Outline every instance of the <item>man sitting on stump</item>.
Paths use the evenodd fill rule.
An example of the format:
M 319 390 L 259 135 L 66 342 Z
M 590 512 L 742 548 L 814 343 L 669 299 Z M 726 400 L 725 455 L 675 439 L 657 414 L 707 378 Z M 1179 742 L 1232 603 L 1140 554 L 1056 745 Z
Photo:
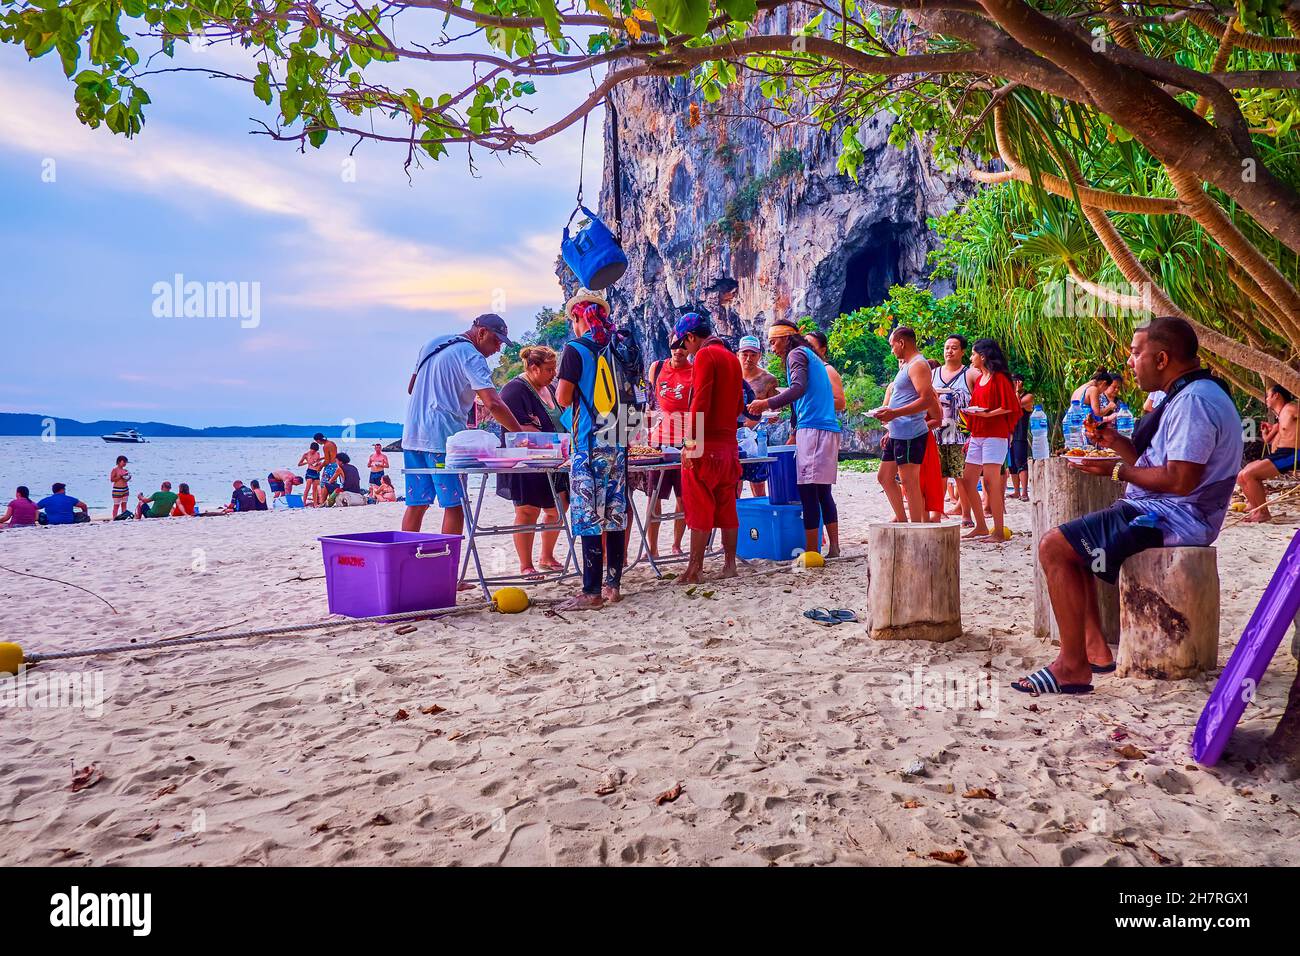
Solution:
M 1167 399 L 1141 420 L 1131 440 L 1120 435 L 1112 422 L 1098 427 L 1093 442 L 1112 451 L 1120 461 L 1087 461 L 1073 466 L 1085 472 L 1127 483 L 1125 496 L 1108 508 L 1063 524 L 1042 537 L 1039 553 L 1060 638 L 1059 654 L 1053 663 L 1012 684 L 1013 689 L 1032 694 L 1090 692 L 1092 674 L 1113 672 L 1115 664 L 1102 633 L 1093 575 L 1114 585 L 1124 560 L 1149 548 L 1210 545 L 1218 536 L 1233 490 L 1243 451 L 1241 420 L 1226 385 L 1199 366 L 1197 334 L 1186 319 L 1159 316 L 1133 334 L 1129 362 L 1143 391 L 1164 390 Z

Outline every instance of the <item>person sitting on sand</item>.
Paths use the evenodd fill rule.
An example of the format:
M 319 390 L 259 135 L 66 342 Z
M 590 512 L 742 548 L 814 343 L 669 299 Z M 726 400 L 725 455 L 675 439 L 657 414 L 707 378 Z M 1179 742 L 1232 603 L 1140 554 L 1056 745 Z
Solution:
M 126 467 L 129 458 L 121 455 L 117 457 L 115 466 L 110 473 L 112 505 L 112 518 L 117 519 L 120 514 L 129 514 L 130 510 L 128 501 L 130 474 Z
M 1095 443 L 1116 453 L 1118 461 L 1085 460 L 1072 468 L 1127 484 L 1125 496 L 1108 508 L 1068 522 L 1044 535 L 1038 549 L 1061 642 L 1055 661 L 1012 684 L 1013 689 L 1032 694 L 1089 692 L 1093 674 L 1114 671 L 1112 654 L 1102 635 L 1094 577 L 1115 585 L 1123 562 L 1150 547 L 1209 546 L 1218 536 L 1230 500 L 1242 454 L 1241 421 L 1226 384 L 1200 368 L 1197 333 L 1184 318 L 1156 317 L 1133 333 L 1129 362 L 1143 391 L 1164 390 L 1167 397 L 1155 411 L 1143 417 L 1131 440 L 1122 436 L 1112 423 L 1097 429 Z
M 387 455 L 383 452 L 382 443 L 376 442 L 373 446 L 373 451 L 369 457 L 367 465 L 369 472 L 368 484 L 372 491 L 379 485 L 390 465 Z
M 314 441 L 310 445 L 309 450 L 302 455 L 298 463 L 299 467 L 305 467 L 303 496 L 305 505 L 312 508 L 318 504 L 320 489 L 320 468 L 323 458 L 320 451 L 320 444 Z
M 178 496 L 171 491 L 172 486 L 169 481 L 162 481 L 160 490 L 147 497 L 139 493 L 135 516 L 137 520 L 144 518 L 157 518 L 170 516 Z
M 258 480 L 255 479 L 250 482 L 250 488 L 255 500 L 254 510 L 260 511 L 264 511 L 268 510 L 268 500 L 266 492 L 262 489 Z
M 362 491 L 359 470 L 351 462 L 350 456 L 346 453 L 339 453 L 337 457 L 340 487 L 335 495 L 334 506 L 361 506 L 369 503 L 366 493 Z
M 390 477 L 385 474 L 378 485 L 373 490 L 373 496 L 376 503 L 391 503 L 396 502 L 397 498 L 395 490 Z
M 25 486 L 17 486 L 16 495 L 8 504 L 4 512 L 0 517 L 0 527 L 17 527 L 34 526 L 37 522 L 38 506 L 31 501 L 29 489 Z
M 89 522 L 88 506 L 83 502 L 70 496 L 65 493 L 66 485 L 60 482 L 52 484 L 52 493 L 38 502 L 37 507 L 40 511 L 37 520 L 41 525 L 59 525 Z
M 171 512 L 172 516 L 195 516 L 197 512 L 197 504 L 195 496 L 191 494 L 189 484 L 180 483 L 176 502 Z
M 1263 482 L 1287 472 L 1297 472 L 1298 427 L 1300 418 L 1295 397 L 1281 385 L 1273 384 L 1266 395 L 1266 407 L 1278 418 L 1276 423 L 1263 423 L 1261 431 L 1268 450 L 1267 456 L 1251 463 L 1241 469 L 1236 480 L 1248 502 L 1248 514 L 1243 520 L 1248 523 L 1272 521 L 1266 502 L 1267 495 Z
M 741 472 L 736 422 L 743 410 L 743 378 L 739 359 L 714 332 L 708 318 L 696 312 L 687 312 L 675 322 L 673 348 L 682 347 L 692 359 L 694 368 L 688 410 L 683 422 L 682 493 L 686 523 L 691 532 L 689 564 L 677 583 L 692 584 L 701 582 L 706 546 L 715 528 L 720 530 L 725 561 L 718 578 L 731 578 L 737 576 L 736 557 L 739 524 L 736 501 Z
M 597 373 L 602 373 L 601 390 L 609 389 L 606 380 L 616 359 L 611 347 L 616 331 L 610 317 L 608 302 L 601 293 L 581 290 L 566 303 L 565 312 L 575 336 L 564 348 L 557 377 L 556 400 L 562 408 L 572 408 L 573 419 L 570 470 L 570 524 L 574 535 L 582 540 L 582 592 L 560 606 L 561 610 L 593 609 L 621 600 L 621 582 L 626 550 L 627 507 L 626 410 L 615 401 L 606 407 L 610 394 L 598 391 Z M 608 409 L 603 413 L 598 410 L 597 402 Z
M 792 405 L 792 425 L 795 431 L 797 486 L 801 500 L 806 552 L 819 551 L 819 527 L 824 525 L 828 541 L 828 558 L 839 555 L 838 512 L 832 490 L 837 477 L 841 429 L 835 410 L 830 380 L 821 359 L 806 343 L 796 323 L 787 319 L 778 319 L 768 327 L 768 347 L 785 361 L 788 386 L 769 399 L 755 399 L 747 408 L 751 416 Z
M 235 479 L 232 484 L 233 490 L 230 502 L 217 512 L 223 514 L 251 512 L 257 510 L 257 498 L 251 489 L 245 486 L 241 480 Z

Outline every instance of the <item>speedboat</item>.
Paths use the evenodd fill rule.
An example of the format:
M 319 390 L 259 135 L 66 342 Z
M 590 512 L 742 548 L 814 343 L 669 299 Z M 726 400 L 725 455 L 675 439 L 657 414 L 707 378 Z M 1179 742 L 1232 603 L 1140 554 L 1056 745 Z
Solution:
M 134 429 L 125 429 L 113 433 L 101 436 L 102 440 L 113 443 L 147 443 L 147 439 L 140 435 L 140 433 Z

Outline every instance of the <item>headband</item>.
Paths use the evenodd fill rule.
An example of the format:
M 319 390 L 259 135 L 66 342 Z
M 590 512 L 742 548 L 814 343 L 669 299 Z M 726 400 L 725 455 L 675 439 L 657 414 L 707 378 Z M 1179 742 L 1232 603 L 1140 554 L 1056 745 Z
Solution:
M 796 328 L 785 325 L 774 325 L 769 328 L 767 333 L 769 338 L 777 338 L 791 336 L 799 336 L 803 334 Z

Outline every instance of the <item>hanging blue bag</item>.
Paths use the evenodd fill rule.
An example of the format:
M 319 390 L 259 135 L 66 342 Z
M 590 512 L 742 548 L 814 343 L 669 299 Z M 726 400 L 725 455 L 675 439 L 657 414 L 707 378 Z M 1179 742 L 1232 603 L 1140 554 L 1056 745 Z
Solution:
M 592 290 L 604 289 L 619 279 L 626 271 L 628 260 L 617 239 L 602 220 L 584 206 L 579 205 L 564 228 L 561 249 L 563 258 L 578 278 L 583 287 Z M 589 222 L 574 235 L 570 236 L 570 225 L 580 210 L 588 217 Z
M 600 218 L 582 204 L 582 163 L 585 156 L 585 141 L 587 118 L 584 114 L 577 205 L 563 231 L 561 250 L 563 259 L 577 277 L 582 287 L 591 290 L 601 290 L 615 283 L 626 271 L 628 262 L 619 238 Z M 614 212 L 615 230 L 619 227 L 621 220 L 621 173 L 619 159 L 618 116 L 612 101 L 607 98 L 606 102 L 610 117 Z M 570 236 L 570 228 L 579 211 L 584 213 L 588 221 L 575 235 Z

